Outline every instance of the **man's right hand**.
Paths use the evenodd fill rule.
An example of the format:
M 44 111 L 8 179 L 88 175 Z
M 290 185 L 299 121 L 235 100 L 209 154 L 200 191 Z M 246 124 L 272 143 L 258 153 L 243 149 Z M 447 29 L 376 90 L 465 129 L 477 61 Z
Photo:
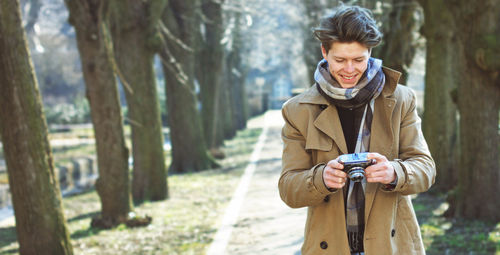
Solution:
M 338 159 L 334 159 L 334 160 L 329 161 L 325 167 L 323 173 L 323 178 L 325 185 L 329 188 L 339 189 L 344 187 L 345 183 L 346 183 L 347 175 L 342 169 L 345 167 L 336 160 Z

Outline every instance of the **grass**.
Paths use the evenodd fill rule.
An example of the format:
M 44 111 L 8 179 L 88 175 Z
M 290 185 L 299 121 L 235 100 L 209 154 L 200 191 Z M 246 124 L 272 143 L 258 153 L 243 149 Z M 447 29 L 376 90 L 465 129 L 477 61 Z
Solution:
M 486 222 L 476 220 L 456 219 L 446 218 L 442 216 L 448 206 L 445 195 L 430 193 L 422 193 L 413 200 L 414 208 L 418 218 L 425 247 L 428 255 L 454 254 L 500 254 L 500 223 Z
M 215 234 L 219 218 L 224 212 L 226 206 L 229 201 L 243 171 L 248 162 L 251 153 L 261 131 L 260 129 L 249 129 L 239 132 L 236 138 L 226 142 L 224 148 L 226 158 L 220 161 L 222 168 L 193 173 L 170 175 L 168 178 L 170 197 L 167 201 L 147 202 L 135 207 L 134 213 L 140 216 L 148 215 L 154 218 L 150 226 L 139 228 L 128 228 L 124 224 L 110 230 L 102 230 L 91 228 L 90 223 L 92 217 L 98 215 L 100 208 L 99 198 L 94 191 L 63 199 L 64 210 L 75 254 L 203 254 Z M 13 225 L 8 226 L 0 226 L 0 254 L 18 254 L 18 246 Z

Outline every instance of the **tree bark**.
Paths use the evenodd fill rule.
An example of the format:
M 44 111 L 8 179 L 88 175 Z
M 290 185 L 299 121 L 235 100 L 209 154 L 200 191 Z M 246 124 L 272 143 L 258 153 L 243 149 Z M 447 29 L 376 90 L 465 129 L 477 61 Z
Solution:
M 105 46 L 111 43 L 105 29 L 106 7 L 106 1 L 98 0 L 92 0 L 78 1 L 66 0 L 66 4 L 70 12 L 70 22 L 75 28 L 78 47 L 82 64 L 82 69 L 87 91 L 87 98 L 89 102 L 95 135 L 99 177 L 96 183 L 96 189 L 101 200 L 102 213 L 101 218 L 113 226 L 125 221 L 132 208 L 128 163 L 128 151 L 125 142 L 118 89 L 111 60 L 111 54 L 107 52 L 111 45 Z
M 111 27 L 115 57 L 122 81 L 125 86 L 126 101 L 129 107 L 129 118 L 132 128 L 133 171 L 132 192 L 134 203 L 140 203 L 146 200 L 162 200 L 168 197 L 167 179 L 163 149 L 163 137 L 159 103 L 157 95 L 156 80 L 153 67 L 153 59 L 161 44 L 158 36 L 157 25 L 167 1 L 159 1 L 147 0 L 143 1 L 129 0 L 117 0 L 112 2 Z
M 332 8 L 336 6 L 328 6 L 321 1 L 313 0 L 304 0 L 303 2 L 305 15 L 307 18 L 305 23 L 304 21 L 304 48 L 304 59 L 307 70 L 307 74 L 309 78 L 308 80 L 312 85 L 314 82 L 314 73 L 317 67 L 318 62 L 323 58 L 321 52 L 321 43 L 317 40 L 313 34 L 312 29 L 318 26 L 321 18 L 325 13 L 326 8 Z
M 225 83 L 230 90 L 229 101 L 232 110 L 231 113 L 232 126 L 235 131 L 245 128 L 249 113 L 248 112 L 248 106 L 245 85 L 245 79 L 247 71 L 247 67 L 243 64 L 242 54 L 244 54 L 243 37 L 241 29 L 242 23 L 243 21 L 239 12 L 235 12 L 234 14 L 229 13 L 227 19 L 228 27 L 232 27 L 230 40 L 226 49 L 224 60 L 224 71 Z
M 460 125 L 461 151 L 457 198 L 455 202 L 455 216 L 476 219 L 499 221 L 500 195 L 498 188 L 500 184 L 499 158 L 500 152 L 499 136 L 498 132 L 500 103 L 500 81 L 499 77 L 500 69 L 500 41 L 497 36 L 500 32 L 500 6 L 497 1 L 491 0 L 481 1 L 456 1 L 456 3 L 447 3 L 448 7 L 453 11 L 457 26 L 456 34 L 462 47 L 458 52 L 457 68 L 459 73 L 458 106 L 460 113 Z
M 408 70 L 416 52 L 416 42 L 415 33 L 417 33 L 422 23 L 417 19 L 415 14 L 419 11 L 419 6 L 416 0 L 392 0 L 392 8 L 390 12 L 383 20 L 385 20 L 381 28 L 384 35 L 382 45 L 374 49 L 373 56 L 382 59 L 385 66 L 396 70 L 402 72 L 402 76 L 400 79 L 400 83 L 405 84 L 408 78 Z
M 458 156 L 459 151 L 456 93 L 459 72 L 456 67 L 457 57 L 456 53 L 459 49 L 456 38 L 454 34 L 455 29 L 455 23 L 453 19 L 453 15 L 442 0 L 421 0 L 420 2 L 424 10 L 425 16 L 424 26 L 422 30 L 426 40 L 426 53 L 425 92 L 424 104 L 423 129 L 429 148 L 436 164 L 437 176 L 435 187 L 438 191 L 446 192 L 454 188 L 457 184 Z
M 199 80 L 201 89 L 202 115 L 205 134 L 209 148 L 215 148 L 223 144 L 223 136 L 219 134 L 223 131 L 217 128 L 217 124 L 220 119 L 218 115 L 218 110 L 220 97 L 221 79 L 223 52 L 221 42 L 223 32 L 222 13 L 221 5 L 223 1 L 202 0 L 202 11 L 206 20 L 204 20 L 205 31 L 201 48 L 199 62 L 197 69 L 197 76 Z
M 222 135 L 221 140 L 230 139 L 236 135 L 236 128 L 234 125 L 233 115 L 235 110 L 231 98 L 233 89 L 234 91 L 233 85 L 228 83 L 221 79 L 221 84 L 222 89 L 219 90 L 220 94 L 219 98 L 221 98 L 219 107 L 218 111 L 218 115 L 222 117 L 221 121 L 219 121 L 219 130 L 221 130 L 220 134 Z M 221 71 L 221 76 L 228 71 L 224 62 Z M 225 56 L 222 61 L 225 62 Z
M 199 26 L 196 16 L 197 1 L 170 0 L 162 19 L 166 27 L 163 32 L 166 44 L 161 51 L 165 81 L 167 103 L 170 132 L 170 138 L 172 145 L 172 161 L 169 170 L 175 172 L 189 172 L 202 170 L 218 166 L 208 152 L 204 135 L 200 113 L 197 108 L 198 103 L 194 84 L 196 59 L 194 53 L 196 46 L 196 36 Z
M 61 195 L 55 174 L 53 160 L 47 134 L 47 128 L 42 108 L 41 100 L 28 49 L 25 34 L 22 25 L 18 0 L 3 1 L 0 7 L 0 130 L 3 143 L 16 221 L 16 228 L 20 254 L 73 254 L 72 247 L 62 210 Z
M 228 84 L 233 87 L 231 97 L 231 104 L 233 108 L 233 114 L 232 118 L 233 122 L 233 126 L 238 130 L 245 129 L 249 114 L 248 109 L 248 102 L 247 95 L 245 87 L 245 81 L 246 71 L 241 62 L 240 49 L 234 48 L 229 54 L 226 61 L 227 66 L 228 78 Z

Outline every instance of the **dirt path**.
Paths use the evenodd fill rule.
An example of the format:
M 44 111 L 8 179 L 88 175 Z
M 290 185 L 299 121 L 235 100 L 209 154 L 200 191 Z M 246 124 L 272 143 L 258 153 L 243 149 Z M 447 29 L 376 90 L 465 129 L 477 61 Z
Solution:
M 267 113 L 266 117 L 268 126 L 267 137 L 254 173 L 249 185 L 243 204 L 240 209 L 236 223 L 233 227 L 232 233 L 225 251 L 228 254 L 234 255 L 243 254 L 257 254 L 261 255 L 268 254 L 300 254 L 300 250 L 303 240 L 303 231 L 306 215 L 306 209 L 291 209 L 283 203 L 279 196 L 277 185 L 281 169 L 281 162 L 282 144 L 280 135 L 282 124 L 282 119 L 280 111 L 272 111 Z

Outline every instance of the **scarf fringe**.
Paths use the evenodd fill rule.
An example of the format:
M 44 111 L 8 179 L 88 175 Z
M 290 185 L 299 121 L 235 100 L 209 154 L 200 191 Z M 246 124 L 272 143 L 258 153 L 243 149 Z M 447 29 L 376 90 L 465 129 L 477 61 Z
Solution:
M 349 232 L 348 230 L 348 236 L 349 244 L 351 252 L 362 252 L 364 251 L 363 242 L 364 230 L 362 229 L 354 232 Z M 361 226 L 359 227 L 363 227 L 365 226 Z

